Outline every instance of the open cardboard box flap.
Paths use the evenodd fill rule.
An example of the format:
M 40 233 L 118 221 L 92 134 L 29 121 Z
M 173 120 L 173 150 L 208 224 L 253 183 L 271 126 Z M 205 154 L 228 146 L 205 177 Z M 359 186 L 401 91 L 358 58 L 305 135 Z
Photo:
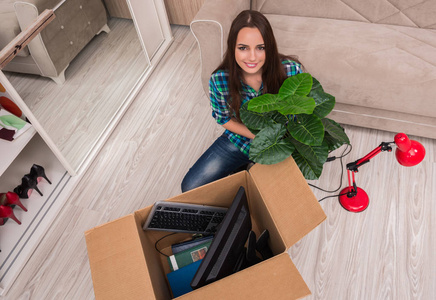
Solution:
M 144 298 L 144 291 L 152 291 L 153 288 L 137 228 L 134 215 L 131 214 L 121 218 L 86 231 L 85 236 L 88 250 L 88 254 L 94 287 L 94 294 L 102 299 L 137 299 Z
M 271 240 L 277 241 L 270 246 L 276 255 L 272 258 L 180 297 L 180 299 L 203 299 L 219 295 L 224 299 L 233 298 L 242 299 L 246 298 L 255 299 L 274 298 L 296 299 L 309 295 L 310 291 L 289 256 L 286 250 L 326 218 L 324 213 L 292 158 L 289 158 L 281 163 L 273 165 L 254 165 L 249 172 L 241 172 L 172 198 L 167 200 L 221 206 L 227 206 L 241 185 L 246 188 L 255 231 L 260 232 L 267 228 L 270 232 Z M 96 299 L 171 299 L 165 276 L 166 272 L 165 258 L 161 257 L 154 248 L 154 244 L 161 233 L 157 232 L 143 232 L 142 226 L 151 210 L 151 206 L 124 217 L 89 230 L 85 234 Z
M 270 214 L 272 215 L 288 249 L 313 229 L 326 219 L 326 215 L 308 185 L 304 177 L 292 157 L 289 158 L 279 163 L 272 165 L 267 165 L 255 164 L 249 171 L 265 202 Z

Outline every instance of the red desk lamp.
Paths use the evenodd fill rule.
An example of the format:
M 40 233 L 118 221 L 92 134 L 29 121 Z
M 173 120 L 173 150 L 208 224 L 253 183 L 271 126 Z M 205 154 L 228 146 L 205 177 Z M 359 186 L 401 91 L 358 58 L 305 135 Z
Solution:
M 395 137 L 394 142 L 383 142 L 366 156 L 354 162 L 347 164 L 348 178 L 349 186 L 345 188 L 340 192 L 339 199 L 340 204 L 347 210 L 353 212 L 360 212 L 366 209 L 369 204 L 369 199 L 367 193 L 356 185 L 354 173 L 358 173 L 358 168 L 383 151 L 391 152 L 392 150 L 391 144 L 395 143 L 397 147 L 396 152 L 396 159 L 401 165 L 409 167 L 419 164 L 425 158 L 425 150 L 422 144 L 414 140 L 410 140 L 405 133 L 398 133 Z M 351 181 L 350 174 L 352 174 L 352 184 Z

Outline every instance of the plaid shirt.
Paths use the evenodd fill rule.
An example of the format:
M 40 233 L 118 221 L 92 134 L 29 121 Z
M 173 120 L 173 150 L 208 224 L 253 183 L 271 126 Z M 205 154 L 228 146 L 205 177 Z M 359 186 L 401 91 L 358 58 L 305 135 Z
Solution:
M 228 77 L 228 72 L 223 70 L 219 70 L 212 74 L 209 83 L 209 93 L 211 102 L 212 114 L 218 124 L 223 125 L 231 120 L 232 116 L 230 110 L 227 100 L 229 96 Z M 243 136 L 234 133 L 228 130 L 227 129 L 224 133 L 233 144 L 245 154 L 248 156 L 251 142 L 252 140 Z M 261 86 L 258 93 L 248 85 L 242 82 L 242 88 L 241 95 L 242 105 L 248 101 L 263 94 L 263 83 Z M 302 73 L 302 68 L 300 64 L 290 60 L 283 60 L 282 63 L 286 71 L 288 77 L 301 73 Z

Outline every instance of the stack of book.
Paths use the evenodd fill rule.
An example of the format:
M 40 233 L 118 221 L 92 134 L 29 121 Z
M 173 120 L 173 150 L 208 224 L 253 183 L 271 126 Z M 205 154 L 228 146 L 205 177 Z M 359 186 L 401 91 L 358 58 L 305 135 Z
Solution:
M 172 272 L 168 273 L 167 277 L 174 297 L 178 297 L 193 290 L 190 285 L 190 284 L 200 264 L 211 244 L 213 236 L 207 236 L 172 245 L 172 255 L 168 257 L 168 262 Z

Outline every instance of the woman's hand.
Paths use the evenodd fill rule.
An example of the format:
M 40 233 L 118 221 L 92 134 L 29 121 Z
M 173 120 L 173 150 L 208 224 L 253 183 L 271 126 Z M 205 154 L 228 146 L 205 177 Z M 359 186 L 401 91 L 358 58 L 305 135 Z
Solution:
M 232 132 L 243 136 L 250 139 L 254 139 L 255 135 L 242 123 L 233 118 L 232 119 L 223 125 L 222 126 L 226 129 Z

